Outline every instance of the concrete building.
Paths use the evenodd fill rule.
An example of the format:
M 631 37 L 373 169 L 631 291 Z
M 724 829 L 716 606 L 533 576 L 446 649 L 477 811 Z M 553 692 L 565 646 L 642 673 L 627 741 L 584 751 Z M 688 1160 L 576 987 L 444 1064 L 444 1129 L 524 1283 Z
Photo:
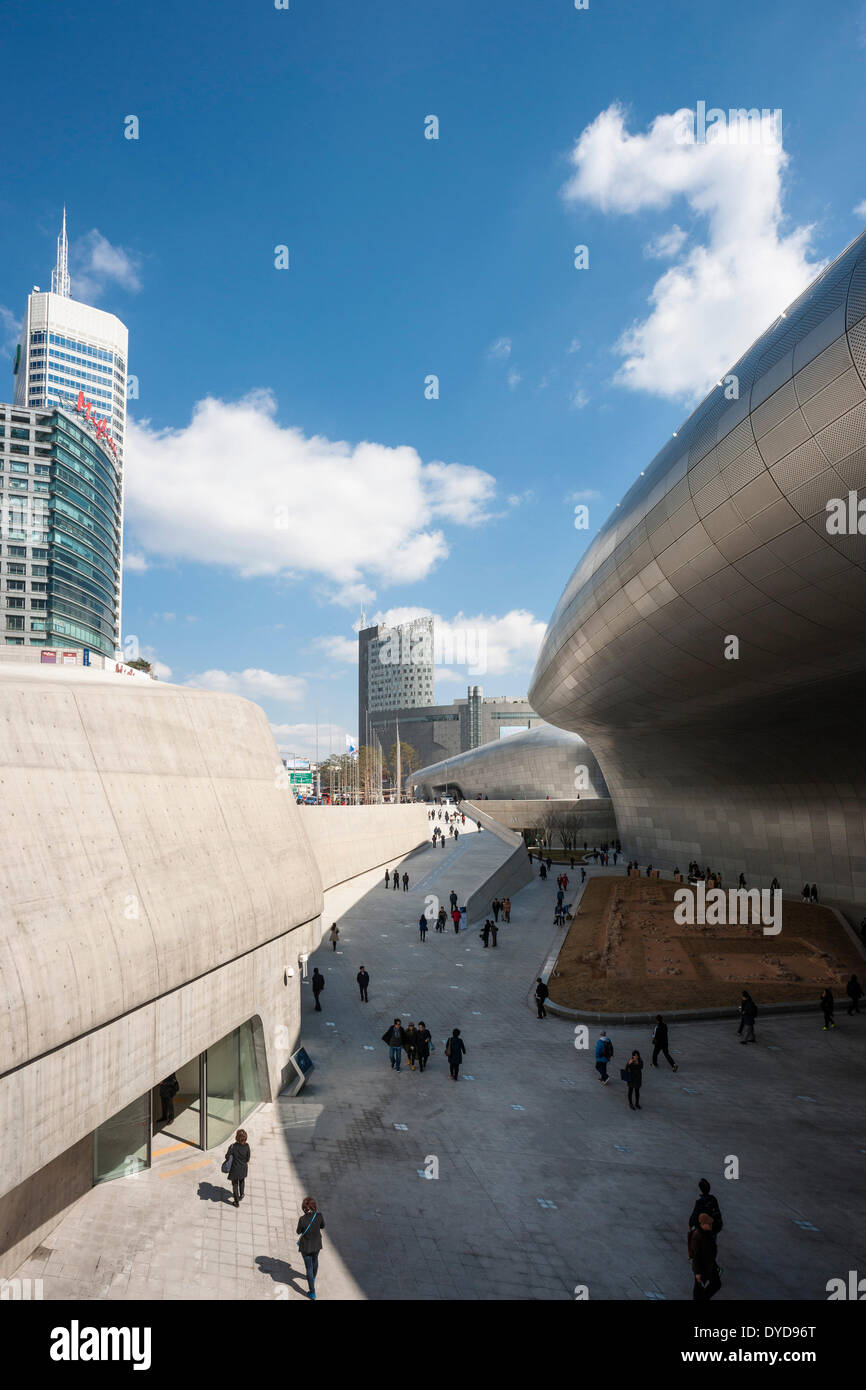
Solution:
M 299 1038 L 302 961 L 320 943 L 323 887 L 346 884 L 378 864 L 396 861 L 428 838 L 424 807 L 299 808 L 277 775 L 281 762 L 265 714 L 246 700 L 133 678 L 122 668 L 51 667 L 21 660 L 0 666 L 0 1119 L 0 1273 L 9 1273 L 90 1185 L 146 1168 L 159 1122 L 158 1084 L 174 1072 L 180 1084 L 186 1142 L 208 1148 L 223 1144 L 253 1107 L 274 1097 L 294 1071 L 290 1059 Z
M 434 695 L 433 617 L 421 617 L 410 622 L 390 627 L 378 625 L 359 631 L 359 740 L 363 744 L 368 743 L 369 719 L 373 713 L 389 710 L 401 711 L 432 704 Z
M 14 363 L 14 402 L 17 407 L 40 408 L 62 405 L 74 409 L 79 398 L 113 442 L 118 459 L 122 463 L 125 435 L 127 391 L 128 329 L 116 316 L 71 298 L 65 208 L 62 229 L 57 245 L 57 262 L 52 273 L 51 292 L 41 292 L 37 286 L 29 295 Z
M 668 867 L 694 859 L 720 869 L 729 883 L 742 871 L 750 884 L 768 886 L 774 874 L 789 893 L 817 881 L 820 896 L 855 905 L 866 904 L 866 772 L 861 713 L 866 695 L 866 551 L 858 492 L 866 488 L 866 238 L 864 233 L 767 330 L 666 444 L 614 511 L 575 569 L 553 614 L 537 663 L 529 697 L 546 720 L 581 733 L 594 751 L 611 792 L 625 853 Z
M 0 551 L 2 555 L 1 645 L 88 649 L 112 657 L 120 645 L 120 602 L 122 535 L 122 471 L 117 453 L 103 429 L 81 408 L 39 409 L 0 405 Z

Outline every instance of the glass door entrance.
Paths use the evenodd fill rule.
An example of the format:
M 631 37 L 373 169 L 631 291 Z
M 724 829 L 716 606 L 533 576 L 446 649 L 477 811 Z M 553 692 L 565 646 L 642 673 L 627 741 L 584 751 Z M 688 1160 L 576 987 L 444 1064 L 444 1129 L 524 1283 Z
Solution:
M 154 1144 L 154 1157 L 158 1156 L 158 1150 L 166 1145 L 182 1143 L 199 1147 L 203 1147 L 201 1116 L 201 1058 L 197 1056 L 177 1070 L 173 1075 L 154 1088 L 152 1094 L 154 1135 L 159 1134 L 159 1143 Z

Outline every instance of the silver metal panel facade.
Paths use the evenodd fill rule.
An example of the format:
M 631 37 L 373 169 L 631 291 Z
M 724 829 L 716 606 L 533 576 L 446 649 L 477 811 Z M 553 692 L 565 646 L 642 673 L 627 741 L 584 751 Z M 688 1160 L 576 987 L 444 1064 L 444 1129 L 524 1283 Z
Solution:
M 598 762 L 582 738 L 575 734 L 549 725 L 541 726 L 511 735 L 426 767 L 413 776 L 413 783 L 426 796 L 440 795 L 447 789 L 471 800 L 486 796 L 492 799 L 573 799 L 607 798 L 608 792 Z
M 866 745 L 861 728 L 866 682 L 866 536 L 828 534 L 827 503 L 866 488 L 866 233 L 862 234 L 732 367 L 740 395 L 729 401 L 724 384 L 707 397 L 624 497 L 572 574 L 548 627 L 528 697 L 545 720 L 582 732 L 597 756 L 613 798 L 625 851 L 667 866 L 696 859 L 760 885 L 778 875 L 786 891 L 816 881 L 822 897 L 866 903 Z

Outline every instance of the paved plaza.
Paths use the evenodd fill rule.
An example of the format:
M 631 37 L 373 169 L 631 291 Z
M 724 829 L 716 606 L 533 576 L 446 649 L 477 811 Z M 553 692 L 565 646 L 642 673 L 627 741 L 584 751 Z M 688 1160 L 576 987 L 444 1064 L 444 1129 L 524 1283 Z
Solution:
M 43 1279 L 45 1299 L 301 1299 L 306 1286 L 294 1235 L 303 1195 L 315 1195 L 327 1223 L 318 1284 L 319 1299 L 570 1299 L 585 1285 L 590 1299 L 687 1299 L 693 1283 L 685 1248 L 687 1220 L 703 1175 L 718 1195 L 725 1223 L 718 1245 L 724 1285 L 716 1300 L 825 1299 L 827 1280 L 866 1268 L 862 1194 L 866 1185 L 866 1138 L 861 1085 L 866 1019 L 837 1014 L 837 1031 L 824 1034 L 816 1004 L 815 1016 L 758 1019 L 757 1046 L 739 1047 L 733 1004 L 730 1021 L 671 1025 L 670 1046 L 680 1071 L 649 1070 L 649 1031 L 643 1026 L 611 1028 L 615 1051 L 609 1086 L 599 1084 L 591 1050 L 575 1050 L 572 1024 L 552 1016 L 538 1021 L 532 997 L 536 977 L 551 952 L 555 879 L 533 882 L 513 899 L 512 924 L 501 928 L 497 948 L 484 949 L 476 929 L 418 937 L 417 920 L 427 895 L 447 900 L 453 885 L 462 903 L 510 852 L 495 835 L 471 832 L 442 849 L 424 848 L 405 860 L 412 891 L 386 892 L 377 869 L 359 903 L 341 914 L 338 890 L 326 896 L 325 926 L 339 913 L 341 937 L 337 953 L 325 942 L 314 959 L 326 978 L 320 1014 L 305 984 L 302 1040 L 316 1067 L 302 1095 L 262 1107 L 246 1123 L 253 1151 L 246 1199 L 236 1211 L 220 1167 L 224 1150 L 165 1153 L 152 1170 L 90 1190 L 16 1274 Z M 425 1074 L 391 1071 L 382 1034 L 396 1015 L 429 1025 L 437 1047 Z M 618 1069 L 637 1045 L 646 1063 L 641 1112 L 629 1111 Z M 468 1050 L 459 1084 L 451 1082 L 442 1043 L 455 1025 L 462 1029 Z M 369 1004 L 362 1004 L 354 978 L 362 961 L 371 975 Z M 740 1177 L 724 1179 L 734 1157 Z

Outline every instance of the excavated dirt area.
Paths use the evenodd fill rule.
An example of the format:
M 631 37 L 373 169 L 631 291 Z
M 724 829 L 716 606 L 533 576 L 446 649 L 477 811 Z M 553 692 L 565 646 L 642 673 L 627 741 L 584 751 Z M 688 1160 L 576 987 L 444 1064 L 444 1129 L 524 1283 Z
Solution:
M 822 988 L 830 986 L 840 1006 L 850 974 L 866 975 L 863 961 L 829 908 L 785 899 L 779 936 L 764 936 L 761 925 L 678 925 L 674 919 L 676 885 L 665 881 L 619 877 L 593 879 L 588 883 L 579 910 L 561 950 L 556 968 L 560 974 L 550 979 L 551 999 L 565 1006 L 590 1011 L 630 1012 L 737 1006 L 742 988 L 748 988 L 759 1004 L 814 1000 L 816 1007 Z

